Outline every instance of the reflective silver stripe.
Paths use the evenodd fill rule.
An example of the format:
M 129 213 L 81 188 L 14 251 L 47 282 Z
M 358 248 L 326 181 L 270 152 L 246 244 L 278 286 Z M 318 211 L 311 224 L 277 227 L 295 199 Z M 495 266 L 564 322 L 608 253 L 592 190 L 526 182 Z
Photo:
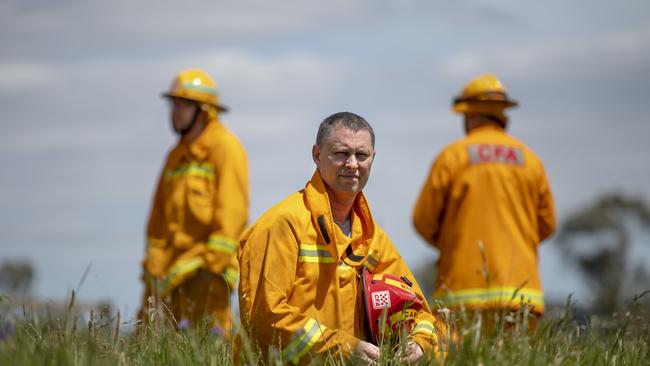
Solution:
M 191 259 L 181 260 L 177 261 L 170 269 L 166 279 L 166 292 L 172 289 L 178 285 L 186 276 L 203 267 L 205 263 L 202 258 L 189 258 Z
M 378 260 L 373 254 L 369 254 L 366 259 L 366 263 L 369 265 L 369 269 L 374 270 L 378 264 Z
M 317 263 L 335 263 L 336 259 L 332 257 L 331 253 L 329 251 L 326 246 L 314 244 L 300 244 L 298 262 Z
M 315 320 L 310 318 L 302 329 L 298 330 L 294 335 L 292 340 L 282 353 L 283 358 L 294 364 L 298 364 L 301 357 L 309 351 L 322 335 L 327 328 L 319 323 Z
M 231 254 L 235 252 L 237 243 L 233 240 L 221 235 L 211 235 L 208 240 L 207 247 L 208 249 L 212 250 L 225 252 Z
M 477 288 L 449 291 L 441 293 L 437 296 L 440 299 L 447 305 L 454 306 L 459 305 L 472 306 L 490 304 L 496 304 L 507 303 L 515 306 L 519 305 L 523 302 L 524 304 L 528 303 L 536 307 L 543 308 L 544 305 L 543 292 L 538 289 L 510 287 L 494 287 L 490 288 Z
M 433 335 L 435 330 L 434 325 L 426 321 L 419 321 L 413 329 L 411 333 L 412 334 L 421 333 L 431 335 Z
M 317 257 L 315 256 L 326 257 L 331 257 L 331 255 L 329 251 L 323 250 L 310 250 L 300 249 L 299 254 L 299 256 L 312 256 Z
M 478 145 L 471 145 L 468 147 L 469 159 L 470 163 L 475 164 L 475 163 L 479 163 L 482 161 L 481 160 L 478 155 Z
M 169 180 L 177 178 L 183 176 L 197 176 L 204 177 L 209 179 L 213 179 L 215 175 L 214 171 L 214 167 L 208 163 L 191 162 L 189 163 L 183 164 L 174 170 L 166 170 L 164 174 L 164 179 Z
M 235 285 L 239 277 L 238 271 L 234 268 L 230 267 L 227 267 L 221 275 L 222 277 L 230 287 L 231 288 L 235 288 Z
M 204 92 L 209 94 L 218 95 L 218 92 L 216 88 L 205 85 L 189 83 L 183 83 L 183 87 L 187 89 L 192 89 Z

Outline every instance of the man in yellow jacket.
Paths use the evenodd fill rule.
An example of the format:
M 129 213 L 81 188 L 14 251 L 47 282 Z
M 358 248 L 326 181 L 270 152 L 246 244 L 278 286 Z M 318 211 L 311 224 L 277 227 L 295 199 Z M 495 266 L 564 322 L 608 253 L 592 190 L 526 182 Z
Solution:
M 413 291 L 424 303 L 424 308 L 416 316 L 411 332 L 405 358 L 416 361 L 425 352 L 438 350 L 437 336 L 444 334 L 444 326 L 433 317 L 412 274 L 387 236 L 373 219 L 367 200 L 362 191 L 368 179 L 375 154 L 373 129 L 362 117 L 343 111 L 328 117 L 321 123 L 312 153 L 317 169 L 304 189 L 292 194 L 269 210 L 242 235 L 238 249 L 241 277 L 239 289 L 240 316 L 253 342 L 266 355 L 270 346 L 279 352 L 286 363 L 303 364 L 328 352 L 345 355 L 353 353 L 370 362 L 379 358 L 379 348 L 368 341 L 370 337 L 364 326 L 364 307 L 361 298 L 360 273 L 364 267 L 376 274 L 387 273 L 406 277 L 413 282 Z
M 539 316 L 544 312 L 542 287 L 538 270 L 537 245 L 554 232 L 556 224 L 553 199 L 542 161 L 525 145 L 505 132 L 508 120 L 503 110 L 518 104 L 507 96 L 504 87 L 494 75 L 481 75 L 467 84 L 460 96 L 454 100 L 453 111 L 464 114 L 466 137 L 449 145 L 438 155 L 425 182 L 414 209 L 413 220 L 415 228 L 424 239 L 439 250 L 434 297 L 443 300 L 447 306 L 468 309 L 527 309 Z
M 181 325 L 194 324 L 204 318 L 213 322 L 216 330 L 228 335 L 231 327 L 229 296 L 239 275 L 235 253 L 237 239 L 246 225 L 249 205 L 248 171 L 246 154 L 238 138 L 219 121 L 219 113 L 227 110 L 218 101 L 217 86 L 211 77 L 201 69 L 188 69 L 179 73 L 163 97 L 170 100 L 172 125 L 180 140 L 168 156 L 155 193 L 147 230 L 148 237 L 144 262 L 145 295 L 140 315 L 143 320 L 148 319 L 152 308 L 158 304 L 155 299 L 162 299 L 171 310 L 175 319 Z

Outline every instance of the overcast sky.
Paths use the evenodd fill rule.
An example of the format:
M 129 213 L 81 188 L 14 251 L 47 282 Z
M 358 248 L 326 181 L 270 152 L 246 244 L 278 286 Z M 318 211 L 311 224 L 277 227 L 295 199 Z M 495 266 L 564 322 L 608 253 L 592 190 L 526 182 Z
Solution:
M 109 298 L 126 313 L 135 312 L 141 293 L 139 278 L 145 223 L 155 182 L 167 151 L 174 145 L 166 103 L 158 97 L 179 70 L 189 67 L 203 67 L 217 79 L 223 103 L 232 109 L 222 120 L 240 137 L 249 154 L 252 195 L 251 222 L 273 204 L 304 185 L 315 169 L 309 153 L 320 121 L 331 113 L 346 110 L 365 116 L 376 129 L 378 152 L 366 191 L 376 217 L 411 266 L 427 262 L 437 255 L 415 235 L 410 222 L 411 209 L 433 158 L 447 144 L 462 136 L 461 118 L 449 111 L 450 101 L 469 79 L 486 72 L 496 73 L 521 107 L 512 110 L 510 132 L 528 144 L 544 160 L 555 196 L 560 220 L 605 192 L 620 191 L 650 199 L 650 122 L 646 114 L 650 99 L 650 4 L 647 0 L 609 1 L 383 1 L 379 0 L 281 1 L 155 1 L 5 0 L 0 3 L 0 247 L 0 259 L 28 258 L 37 266 L 36 294 L 59 300 L 77 286 L 87 265 L 92 267 L 79 295 L 86 299 Z M 562 300 L 569 292 L 581 293 L 583 286 L 548 242 L 541 250 L 541 271 L 548 297 Z

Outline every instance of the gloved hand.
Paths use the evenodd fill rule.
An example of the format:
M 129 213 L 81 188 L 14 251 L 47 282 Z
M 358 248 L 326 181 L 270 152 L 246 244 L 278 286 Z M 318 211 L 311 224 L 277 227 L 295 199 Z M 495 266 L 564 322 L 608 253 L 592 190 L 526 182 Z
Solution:
M 379 348 L 373 344 L 365 341 L 361 341 L 357 346 L 355 350 L 354 349 L 354 354 L 369 365 L 375 365 L 379 358 Z
M 405 349 L 398 351 L 397 358 L 402 362 L 413 363 L 419 360 L 424 354 L 422 348 L 415 342 L 409 341 Z
M 154 247 L 150 247 L 146 250 L 144 262 L 144 267 L 146 271 L 150 276 L 158 278 L 162 278 L 165 274 L 168 268 L 171 257 L 171 251 L 165 248 Z

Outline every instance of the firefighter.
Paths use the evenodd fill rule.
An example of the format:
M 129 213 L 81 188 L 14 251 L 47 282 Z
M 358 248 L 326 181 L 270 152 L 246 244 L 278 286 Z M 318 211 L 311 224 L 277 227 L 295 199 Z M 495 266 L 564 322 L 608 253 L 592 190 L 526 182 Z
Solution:
M 147 229 L 147 244 L 143 264 L 144 270 L 145 294 L 140 316 L 143 321 L 149 319 L 153 308 L 160 304 L 155 300 L 162 299 L 180 326 L 195 325 L 204 318 L 211 322 L 216 331 L 228 336 L 231 325 L 229 297 L 238 276 L 238 268 L 235 254 L 236 240 L 246 226 L 249 204 L 249 191 L 247 159 L 243 146 L 238 139 L 219 119 L 220 114 L 228 109 L 219 103 L 217 85 L 207 73 L 199 69 L 188 69 L 179 73 L 168 91 L 161 95 L 170 101 L 172 127 L 179 137 L 177 144 L 168 155 L 155 194 Z
M 411 290 L 423 304 L 413 317 L 413 323 L 408 335 L 408 346 L 403 354 L 407 360 L 416 360 L 426 352 L 433 354 L 438 351 L 438 337 L 445 330 L 444 325 L 434 318 L 412 274 L 384 231 L 374 221 L 367 200 L 362 191 L 367 182 L 375 155 L 373 129 L 362 117 L 348 112 L 341 112 L 328 117 L 320 125 L 312 154 L 317 169 L 304 189 L 292 194 L 262 215 L 241 237 L 237 253 L 241 272 L 239 291 L 240 317 L 252 341 L 266 354 L 270 346 L 276 348 L 286 362 L 304 364 L 331 352 L 345 357 L 355 354 L 370 363 L 379 358 L 379 348 L 371 342 L 374 335 L 366 331 L 361 271 L 365 269 L 376 274 L 391 274 L 407 278 L 413 284 Z M 385 297 L 375 306 L 387 306 Z
M 552 194 L 542 162 L 526 145 L 506 133 L 508 122 L 505 109 L 516 106 L 517 102 L 509 98 L 504 87 L 494 75 L 485 74 L 469 82 L 460 95 L 453 102 L 453 111 L 464 115 L 466 136 L 443 149 L 436 159 L 424 184 L 414 209 L 413 220 L 417 232 L 431 245 L 439 250 L 434 297 L 453 308 L 485 312 L 521 310 L 534 316 L 529 318 L 531 330 L 535 327 L 536 319 L 545 311 L 539 272 L 537 246 L 554 232 L 556 224 Z

